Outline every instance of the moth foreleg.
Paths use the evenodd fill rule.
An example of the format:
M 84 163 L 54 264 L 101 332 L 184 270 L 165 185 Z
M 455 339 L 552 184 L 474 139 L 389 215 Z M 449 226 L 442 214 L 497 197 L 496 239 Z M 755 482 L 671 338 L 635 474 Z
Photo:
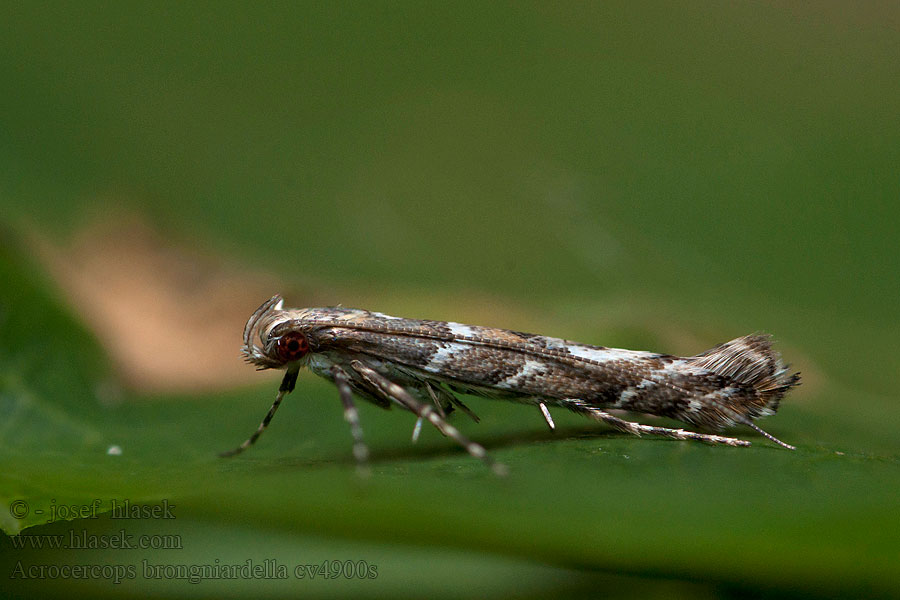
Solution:
M 709 434 L 696 433 L 685 430 L 651 426 L 625 420 L 593 407 L 586 406 L 577 401 L 571 401 L 580 404 L 575 410 L 611 426 L 621 431 L 639 436 L 645 433 L 675 439 L 684 440 L 688 439 L 701 441 L 709 443 L 720 444 L 732 446 L 751 446 L 750 442 L 734 438 Z
M 442 420 L 433 407 L 419 401 L 414 398 L 402 387 L 394 383 L 376 371 L 357 360 L 352 360 L 350 365 L 361 377 L 391 400 L 413 412 L 419 417 L 430 422 L 433 426 L 465 448 L 470 455 L 481 460 L 493 470 L 497 475 L 504 475 L 508 472 L 506 466 L 496 462 L 488 456 L 485 449 L 480 445 L 468 439 L 454 427 Z
M 254 433 L 238 447 L 228 451 L 219 454 L 220 457 L 230 457 L 239 454 L 254 444 L 270 423 L 285 395 L 294 389 L 297 380 L 299 369 L 286 371 L 275 400 L 267 414 Z
M 368 475 L 367 462 L 370 451 L 363 440 L 363 433 L 360 422 L 358 411 L 353 401 L 349 377 L 345 371 L 338 365 L 333 365 L 331 371 L 344 408 L 344 418 L 348 422 L 354 441 L 353 452 L 360 474 Z

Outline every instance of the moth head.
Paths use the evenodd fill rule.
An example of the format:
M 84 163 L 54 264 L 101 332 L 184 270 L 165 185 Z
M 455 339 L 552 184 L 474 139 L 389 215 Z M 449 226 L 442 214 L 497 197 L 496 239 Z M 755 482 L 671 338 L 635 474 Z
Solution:
M 282 310 L 283 299 L 277 294 L 261 305 L 251 316 L 244 329 L 242 353 L 246 361 L 256 365 L 259 369 L 280 368 L 304 358 L 309 351 L 309 341 L 305 334 L 296 328 L 296 324 L 287 311 Z

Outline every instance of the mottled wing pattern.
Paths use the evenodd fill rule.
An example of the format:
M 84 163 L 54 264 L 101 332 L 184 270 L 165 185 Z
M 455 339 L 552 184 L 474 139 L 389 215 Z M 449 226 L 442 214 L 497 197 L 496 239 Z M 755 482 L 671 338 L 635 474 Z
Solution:
M 245 358 L 260 369 L 285 368 L 284 378 L 272 407 L 253 435 L 225 456 L 237 455 L 253 444 L 268 425 L 285 395 L 293 390 L 299 370 L 305 366 L 336 384 L 355 440 L 354 453 L 361 466 L 367 454 L 353 398 L 354 393 L 386 408 L 396 404 L 418 416 L 414 440 L 423 421 L 431 424 L 500 474 L 506 469 L 444 419 L 455 407 L 478 419 L 452 392 L 465 392 L 535 403 L 551 429 L 554 425 L 546 404 L 561 406 L 630 433 L 649 434 L 735 446 L 750 444 L 734 438 L 634 423 L 608 413 L 606 409 L 621 409 L 669 417 L 715 430 L 737 424 L 746 424 L 785 448 L 794 449 L 758 428 L 752 420 L 774 413 L 785 393 L 799 382 L 799 374 L 790 375 L 766 335 L 752 335 L 738 338 L 691 358 L 594 346 L 546 336 L 450 322 L 407 319 L 351 308 L 282 309 L 281 296 L 274 296 L 252 313 L 243 333 Z
M 311 346 L 319 352 L 370 356 L 386 375 L 396 374 L 398 367 L 419 378 L 451 383 L 466 391 L 488 395 L 502 394 L 540 400 L 578 410 L 583 405 L 659 414 L 717 430 L 774 412 L 781 396 L 793 383 L 772 351 L 767 336 L 749 336 L 727 343 L 697 357 L 682 358 L 664 354 L 599 347 L 546 336 L 450 322 L 404 319 L 357 309 L 321 308 L 298 311 L 294 321 L 281 322 L 280 328 L 301 327 L 309 334 Z M 767 387 L 760 388 L 760 381 L 768 376 Z

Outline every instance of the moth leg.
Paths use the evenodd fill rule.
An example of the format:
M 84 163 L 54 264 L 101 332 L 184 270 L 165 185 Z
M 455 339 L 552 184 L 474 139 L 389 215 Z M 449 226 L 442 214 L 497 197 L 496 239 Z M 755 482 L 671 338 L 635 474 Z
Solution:
M 267 414 L 254 433 L 239 446 L 233 449 L 219 454 L 220 457 L 230 457 L 239 454 L 254 444 L 263 432 L 267 428 L 285 395 L 294 389 L 298 375 L 299 369 L 286 371 L 275 400 Z
M 344 417 L 350 426 L 351 433 L 354 439 L 353 451 L 359 473 L 363 475 L 368 475 L 367 461 L 369 454 L 369 450 L 363 440 L 363 434 L 357 409 L 352 398 L 352 389 L 349 381 L 349 377 L 339 365 L 333 365 L 331 371 L 344 408 Z
M 474 422 L 479 423 L 481 419 L 470 409 L 452 393 L 448 393 L 451 403 L 459 408 L 463 412 L 469 416 Z
M 418 417 L 414 426 L 411 441 L 412 439 L 412 443 L 416 443 L 418 439 L 420 434 L 423 421 L 423 417 Z
M 429 385 L 432 392 L 440 398 L 446 401 L 448 406 L 458 408 L 468 416 L 476 423 L 480 422 L 480 418 L 452 392 L 445 389 L 437 384 Z
M 734 438 L 709 434 L 703 434 L 683 430 L 651 426 L 625 420 L 604 411 L 591 407 L 580 405 L 577 410 L 597 420 L 605 423 L 621 431 L 639 436 L 643 433 L 681 440 L 691 439 L 711 443 L 733 446 L 751 446 L 750 442 Z
M 539 402 L 539 408 L 548 426 L 551 430 L 555 430 L 555 424 L 545 403 L 543 402 Z
M 445 412 L 440 400 L 430 384 L 425 380 L 425 387 L 437 410 L 439 415 L 444 420 L 450 410 L 452 412 L 452 405 L 448 405 L 448 412 Z M 423 417 L 418 417 L 414 426 L 412 437 L 412 442 L 416 443 L 420 434 L 423 421 Z
M 439 415 L 443 418 L 450 414 L 454 407 L 457 407 L 475 422 L 479 423 L 480 419 L 470 408 L 457 398 L 455 394 L 447 391 L 440 387 L 432 385 L 426 381 L 426 386 L 429 393 L 437 406 L 441 407 L 441 397 L 447 401 L 445 412 L 446 414 Z M 417 441 L 423 419 L 419 418 L 416 423 L 413 434 L 413 442 Z
M 353 360 L 350 364 L 366 381 L 392 400 L 411 411 L 421 418 L 428 421 L 440 431 L 464 447 L 470 455 L 481 460 L 498 475 L 504 475 L 508 472 L 506 466 L 496 462 L 488 456 L 484 448 L 480 445 L 467 439 L 462 433 L 439 417 L 434 408 L 415 399 L 402 387 L 394 383 L 376 371 L 357 360 Z
M 439 416 L 444 420 L 450 412 L 452 412 L 453 408 L 452 404 L 448 403 L 446 412 L 440 399 L 429 382 L 425 381 L 425 387 L 437 410 Z
M 763 430 L 750 421 L 749 420 L 744 423 L 771 441 L 787 449 L 792 450 L 796 450 L 796 447 L 785 443 L 776 438 Z

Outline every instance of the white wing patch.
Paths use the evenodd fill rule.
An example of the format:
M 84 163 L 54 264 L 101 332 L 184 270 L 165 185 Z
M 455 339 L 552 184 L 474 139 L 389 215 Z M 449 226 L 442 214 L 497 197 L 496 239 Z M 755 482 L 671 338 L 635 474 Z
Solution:
M 546 370 L 546 364 L 541 361 L 528 359 L 520 370 L 515 374 L 497 383 L 498 387 L 515 390 L 522 379 Z
M 398 320 L 403 321 L 408 320 L 403 318 L 387 315 L 383 313 L 377 312 L 370 313 L 374 316 L 388 320 Z
M 445 370 L 447 364 L 458 358 L 463 353 L 472 347 L 468 344 L 453 342 L 442 342 L 438 344 L 438 350 L 430 357 L 429 361 L 423 368 L 430 372 L 440 374 Z
M 447 322 L 446 325 L 454 336 L 464 338 L 478 337 L 481 335 L 479 331 L 470 326 L 458 323 L 451 322 Z
M 572 355 L 580 358 L 602 363 L 617 360 L 638 361 L 655 356 L 651 353 L 640 351 L 634 351 L 611 348 L 599 348 L 575 344 L 569 344 L 564 346 Z

